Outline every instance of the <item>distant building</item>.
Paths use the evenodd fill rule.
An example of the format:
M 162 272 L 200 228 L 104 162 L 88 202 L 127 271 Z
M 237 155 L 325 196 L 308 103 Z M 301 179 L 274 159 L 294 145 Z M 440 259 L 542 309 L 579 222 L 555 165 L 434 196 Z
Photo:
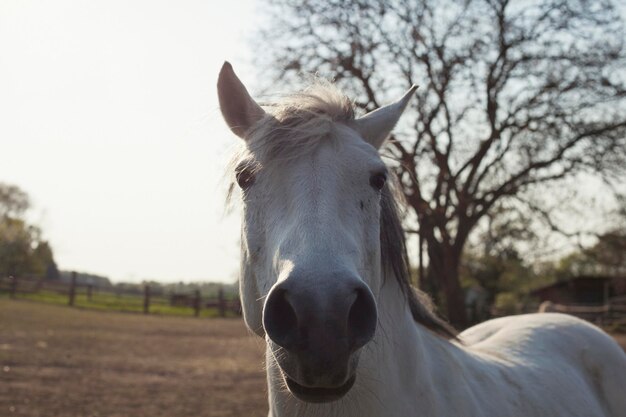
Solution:
M 600 305 L 605 304 L 609 298 L 626 295 L 626 277 L 610 277 L 586 275 L 572 278 L 568 280 L 560 281 L 531 291 L 530 294 L 542 301 L 550 301 L 556 304 L 577 304 Z

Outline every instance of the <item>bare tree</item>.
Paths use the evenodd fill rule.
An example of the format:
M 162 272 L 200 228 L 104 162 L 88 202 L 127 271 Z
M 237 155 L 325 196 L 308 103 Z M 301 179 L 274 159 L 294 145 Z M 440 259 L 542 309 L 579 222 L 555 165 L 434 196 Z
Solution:
M 475 225 L 499 203 L 508 199 L 523 199 L 525 191 L 589 171 L 610 181 L 624 174 L 626 149 L 626 61 L 624 51 L 624 30 L 619 11 L 609 0 L 525 0 L 513 2 L 506 0 L 268 0 L 270 25 L 260 38 L 264 46 L 261 59 L 277 78 L 298 83 L 301 73 L 316 72 L 333 78 L 357 98 L 356 105 L 367 112 L 391 100 L 413 83 L 420 85 L 411 123 L 400 127 L 386 149 L 397 164 L 397 172 L 409 205 L 419 222 L 419 233 L 426 243 L 429 263 L 424 283 L 437 283 L 443 290 L 448 318 L 457 325 L 465 324 L 463 296 L 459 280 L 459 267 L 464 245 Z M 527 206 L 542 210 L 540 206 L 531 202 Z

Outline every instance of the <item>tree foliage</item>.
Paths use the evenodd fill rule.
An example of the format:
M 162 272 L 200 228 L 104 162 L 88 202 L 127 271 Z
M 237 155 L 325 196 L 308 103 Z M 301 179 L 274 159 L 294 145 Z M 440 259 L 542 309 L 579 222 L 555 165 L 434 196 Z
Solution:
M 626 277 L 626 196 L 618 194 L 618 207 L 614 210 L 609 229 L 596 235 L 595 243 L 588 247 L 584 247 L 563 257 L 556 262 L 544 265 L 544 275 L 551 277 L 554 281 L 563 280 L 582 275 L 609 277 Z
M 30 201 L 27 194 L 16 186 L 0 183 L 0 275 L 13 276 L 31 275 L 51 279 L 58 279 L 59 275 L 54 259 L 52 250 L 48 242 L 42 239 L 41 231 L 37 226 L 29 224 L 23 217 L 30 207 Z
M 474 238 L 465 248 L 460 273 L 463 286 L 469 289 L 465 299 L 468 312 L 468 319 L 471 324 L 491 317 L 492 311 L 497 310 L 501 313 L 510 313 L 519 312 L 522 303 L 526 301 L 528 292 L 542 281 L 542 276 L 536 274 L 529 262 L 522 257 L 519 242 L 533 245 L 538 239 L 530 225 L 531 220 L 512 209 L 499 204 L 485 218 L 483 224 L 478 226 Z M 482 297 L 472 299 L 472 294 L 477 294 Z
M 546 264 L 543 269 L 543 273 L 554 281 L 564 280 L 583 275 L 589 276 L 608 277 L 626 277 L 626 229 L 622 229 L 600 234 L 596 243 L 590 247 L 573 252 L 555 262 Z
M 273 70 L 274 77 L 300 84 L 300 74 L 314 72 L 329 76 L 356 97 L 356 106 L 367 112 L 394 99 L 411 84 L 420 84 L 411 113 L 387 146 L 387 152 L 394 161 L 407 200 L 414 213 L 428 250 L 430 286 L 441 285 L 444 291 L 448 317 L 455 323 L 463 325 L 465 320 L 459 272 L 464 247 L 473 228 L 501 202 L 512 199 L 529 204 L 522 209 L 538 211 L 538 216 L 550 221 L 550 214 L 528 199 L 527 191 L 587 172 L 611 180 L 624 176 L 626 162 L 626 81 L 623 24 L 618 11 L 609 0 L 542 0 L 514 2 L 506 0 L 269 0 L 270 26 L 261 38 L 265 46 L 260 59 Z

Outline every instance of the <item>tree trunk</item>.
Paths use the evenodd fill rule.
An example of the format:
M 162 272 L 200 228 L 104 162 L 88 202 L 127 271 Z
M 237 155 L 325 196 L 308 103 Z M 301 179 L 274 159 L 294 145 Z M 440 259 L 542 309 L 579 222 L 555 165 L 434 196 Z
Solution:
M 449 262 L 444 262 L 442 274 L 442 280 L 444 289 L 446 296 L 446 308 L 450 322 L 457 328 L 462 329 L 466 327 L 467 323 L 464 294 L 460 285 L 459 272 L 459 259 Z
M 439 242 L 432 242 L 428 241 L 429 265 L 429 280 L 431 283 L 436 282 L 443 289 L 445 301 L 445 309 L 448 320 L 454 326 L 460 329 L 465 328 L 467 324 L 464 295 L 460 285 L 459 270 L 461 253 L 447 247 Z

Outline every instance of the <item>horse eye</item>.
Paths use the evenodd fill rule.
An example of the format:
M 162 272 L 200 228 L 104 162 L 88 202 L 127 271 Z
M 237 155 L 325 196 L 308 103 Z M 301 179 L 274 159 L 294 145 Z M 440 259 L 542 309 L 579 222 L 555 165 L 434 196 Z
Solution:
M 377 174 L 373 174 L 370 178 L 370 185 L 377 190 L 381 190 L 385 184 L 387 177 L 385 173 L 375 173 Z
M 254 183 L 255 179 L 255 175 L 253 171 L 253 167 L 248 165 L 248 166 L 237 167 L 236 172 L 236 180 L 240 188 L 244 190 L 248 188 Z

